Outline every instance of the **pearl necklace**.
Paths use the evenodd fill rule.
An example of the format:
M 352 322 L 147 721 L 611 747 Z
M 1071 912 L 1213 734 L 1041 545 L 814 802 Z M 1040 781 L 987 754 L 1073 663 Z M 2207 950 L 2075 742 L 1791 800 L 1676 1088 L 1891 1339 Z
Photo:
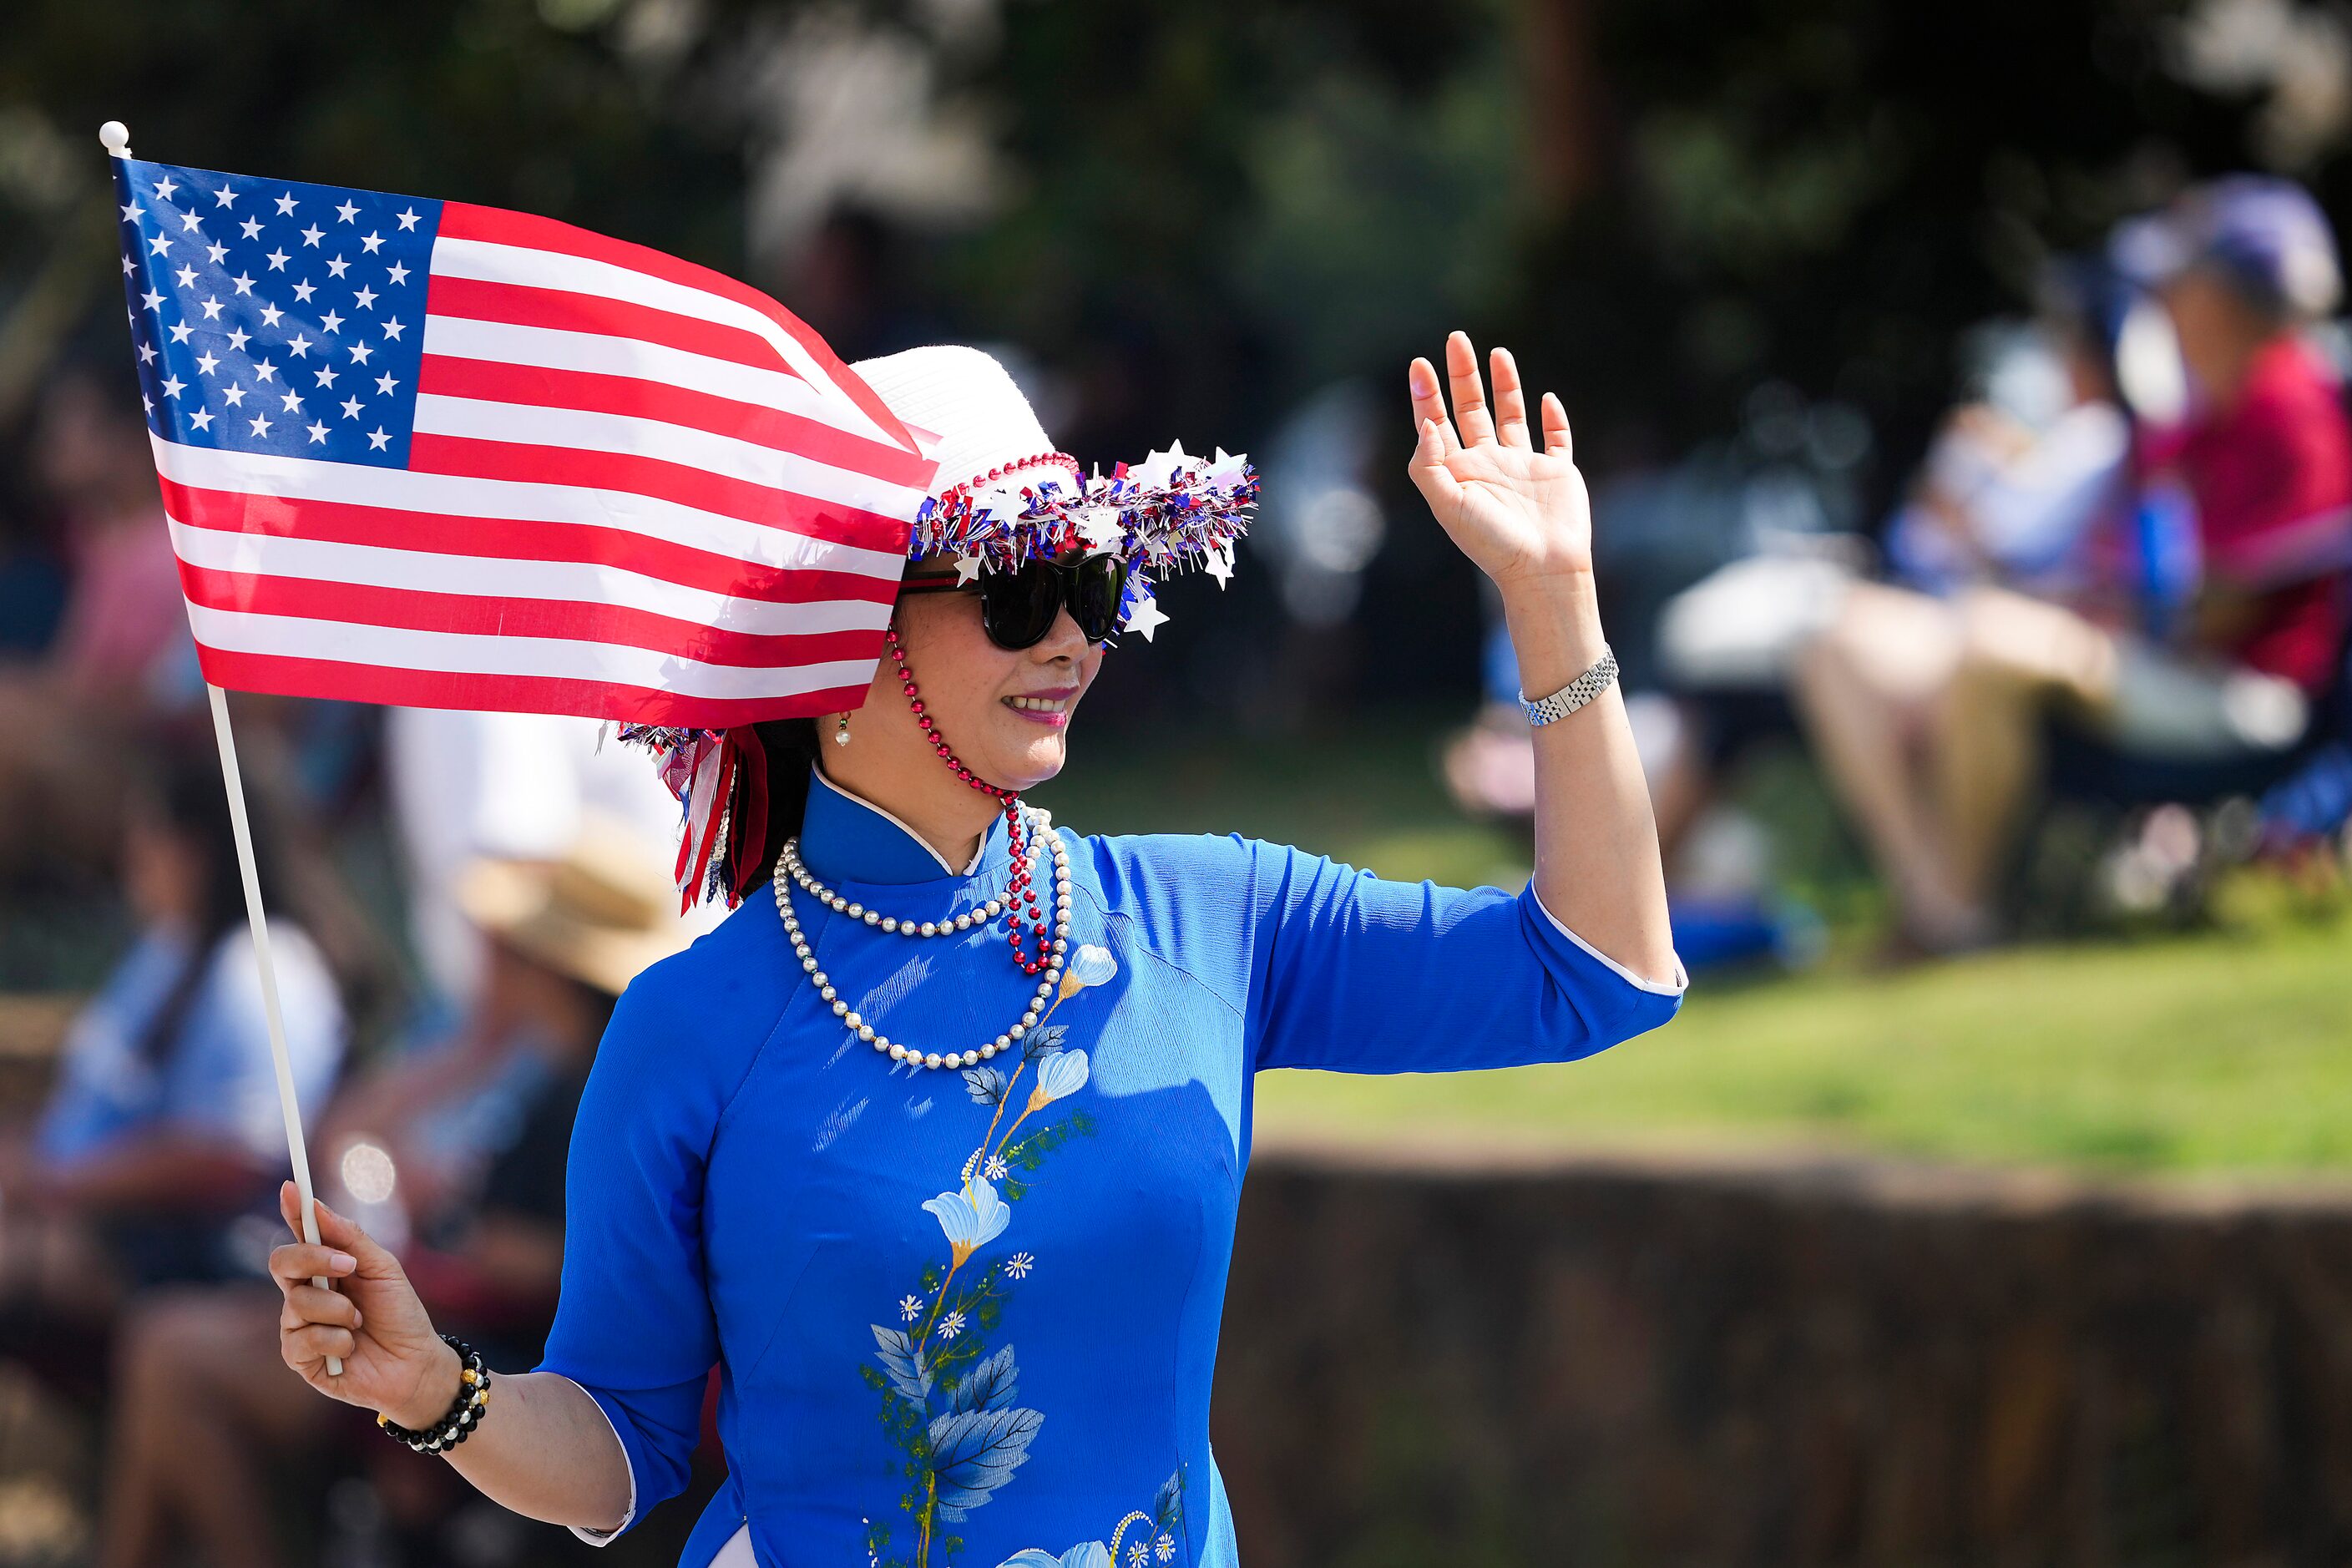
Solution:
M 791 902 L 790 888 L 793 885 L 835 912 L 887 933 L 919 939 L 955 935 L 986 923 L 1004 910 L 1003 901 L 994 900 L 946 921 L 918 921 L 886 916 L 824 886 L 810 874 L 798 854 L 796 837 L 785 839 L 772 878 L 777 908 L 800 965 L 821 998 L 849 1030 L 893 1059 L 929 1068 L 959 1068 L 977 1064 L 1014 1047 L 1036 1024 L 1061 980 L 1067 943 L 1071 896 L 1066 850 L 1045 811 L 1025 807 L 1030 843 L 1042 838 L 1053 858 L 1055 896 L 1053 938 L 1044 976 L 1020 1019 L 994 1039 L 965 1051 L 927 1051 L 888 1039 L 848 1006 L 818 963 Z

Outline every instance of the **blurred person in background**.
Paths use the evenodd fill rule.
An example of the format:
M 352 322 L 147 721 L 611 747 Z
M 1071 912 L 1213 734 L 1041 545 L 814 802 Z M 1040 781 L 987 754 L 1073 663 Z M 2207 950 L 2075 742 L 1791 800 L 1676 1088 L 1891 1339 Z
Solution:
M 604 726 L 594 720 L 561 715 L 395 708 L 385 711 L 383 766 L 392 812 L 403 853 L 410 939 L 426 985 L 425 1032 L 436 1035 L 474 1009 L 483 972 L 483 939 L 460 905 L 458 886 L 469 865 L 481 858 L 548 859 L 560 857 L 600 818 L 604 828 L 632 832 L 657 851 L 675 852 L 680 826 L 679 806 L 636 751 L 611 741 Z M 709 929 L 722 910 L 698 905 L 687 915 L 689 935 Z
M 2116 351 L 2135 301 L 2126 281 L 2101 259 L 2084 258 L 2052 268 L 2033 338 L 2001 353 L 1987 376 L 1988 395 L 1952 413 L 1885 541 L 1892 582 L 1853 582 L 1838 598 L 1826 626 L 1800 647 L 1790 666 L 1790 697 L 1829 787 L 1856 825 L 1898 903 L 1910 939 L 1932 948 L 1977 938 L 1977 927 L 1950 910 L 1933 820 L 1930 729 L 1960 669 L 1975 589 L 1995 588 L 2111 618 L 2116 611 L 2107 555 L 2132 502 L 2132 426 L 2116 380 Z
M 2304 735 L 2315 700 L 2335 682 L 2344 652 L 2343 544 L 2352 510 L 2352 436 L 2336 376 L 2305 336 L 2341 291 L 2336 247 L 2324 216 L 2302 189 L 2282 181 L 2239 176 L 2194 189 L 2166 212 L 2120 233 L 2116 260 L 2156 291 L 2174 331 L 2190 391 L 2187 417 L 2175 428 L 2147 433 L 2134 458 L 2139 486 L 2175 489 L 2190 513 L 2201 574 L 2194 603 L 2164 639 L 2118 627 L 2119 618 L 1993 586 L 1971 587 L 1959 601 L 1957 659 L 1929 714 L 1916 813 L 1899 816 L 1862 809 L 1861 770 L 1847 758 L 1848 795 L 1881 860 L 1894 874 L 1909 938 L 1930 952 L 1973 946 L 1994 934 L 1993 884 L 2040 774 L 2043 723 L 2056 716 L 2130 758 L 2203 763 L 2284 757 Z M 1814 710 L 1827 714 L 1839 697 L 1819 692 Z M 1867 789 L 1893 798 L 1883 771 Z
M 458 879 L 457 901 L 484 940 L 480 995 L 466 1032 L 491 1039 L 489 1049 L 429 1052 L 355 1084 L 321 1119 L 322 1194 L 371 1217 L 434 1312 L 509 1363 L 536 1361 L 554 1310 L 562 1267 L 566 1154 L 578 1100 L 615 997 L 634 974 L 685 942 L 661 853 L 623 825 L 591 816 L 581 837 L 556 860 L 477 860 Z M 136 1568 L 165 1560 L 167 1544 L 187 1540 L 218 1568 L 277 1563 L 268 1468 L 336 1432 L 344 1413 L 281 1374 L 270 1289 L 240 1283 L 163 1293 L 142 1306 L 125 1327 L 119 1362 L 101 1568 Z M 362 1452 L 392 1528 L 394 1561 L 438 1563 L 451 1555 L 435 1533 L 464 1490 L 445 1473 L 371 1439 Z M 475 1116 L 485 1063 L 507 1084 L 502 1117 Z M 476 1142 L 455 1151 L 436 1121 L 453 1117 Z
M 251 1264 L 231 1245 L 235 1222 L 286 1168 L 286 1136 L 228 807 L 216 760 L 207 752 L 171 752 L 132 787 L 122 855 L 124 893 L 138 929 L 134 944 L 68 1032 L 56 1087 L 35 1128 L 0 1141 L 0 1308 L 7 1349 L 69 1387 L 86 1386 L 92 1350 L 130 1293 L 177 1281 L 252 1277 Z M 298 921 L 277 900 L 285 883 L 266 797 L 256 795 L 252 825 L 264 898 L 271 900 L 271 937 L 289 1055 L 299 1104 L 311 1109 L 324 1100 L 344 1058 L 346 1021 L 336 978 Z
M 54 638 L 34 661 L 0 667 L 0 874 L 20 876 L 66 858 L 94 865 L 103 861 L 120 829 L 121 750 L 160 710 L 171 706 L 172 657 L 191 646 L 175 559 L 159 497 L 135 384 L 105 373 L 122 357 L 112 349 L 102 357 L 71 361 L 54 375 L 42 395 L 31 436 L 34 476 L 58 515 L 68 585 Z

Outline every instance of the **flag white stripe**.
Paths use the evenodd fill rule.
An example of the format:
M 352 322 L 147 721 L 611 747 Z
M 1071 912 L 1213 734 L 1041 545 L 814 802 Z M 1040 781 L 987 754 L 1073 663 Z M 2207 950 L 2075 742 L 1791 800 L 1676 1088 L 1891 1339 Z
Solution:
M 416 398 L 414 428 L 421 433 L 643 457 L 688 466 L 723 477 L 885 516 L 910 516 L 925 499 L 923 490 L 882 480 L 871 475 L 819 462 L 803 455 L 661 420 L 594 411 L 424 394 Z
M 896 581 L 903 574 L 905 561 L 898 553 L 828 542 L 654 498 L 583 487 L 443 475 L 187 446 L 151 436 L 157 470 L 169 480 L 201 489 L 458 516 L 610 527 L 776 569 L 835 571 Z
M 422 349 L 426 354 L 614 375 L 672 385 L 756 406 L 776 409 L 863 436 L 871 428 L 853 408 L 844 416 L 845 403 L 792 375 L 635 338 L 451 316 L 427 315 Z
M 872 679 L 873 661 L 839 661 L 781 668 L 748 668 L 708 664 L 635 646 L 572 639 L 479 636 L 215 609 L 193 604 L 187 605 L 194 636 L 200 645 L 226 652 L 325 660 L 381 668 L 495 677 L 546 677 L 641 687 L 683 696 L 720 700 L 766 700 L 845 686 L 862 686 Z
M 558 252 L 479 240 L 441 237 L 436 238 L 431 263 L 432 274 L 602 296 L 741 329 L 767 341 L 801 376 L 826 393 L 844 418 L 857 421 L 841 426 L 886 442 L 891 439 L 839 389 L 800 342 L 766 314 L 727 297 L 601 260 Z
M 617 605 L 730 632 L 762 635 L 801 635 L 882 629 L 890 616 L 891 604 L 859 600 L 828 600 L 787 604 L 726 595 L 599 563 L 468 556 L 198 528 L 172 516 L 171 535 L 178 558 L 194 567 L 237 574 L 425 592 Z

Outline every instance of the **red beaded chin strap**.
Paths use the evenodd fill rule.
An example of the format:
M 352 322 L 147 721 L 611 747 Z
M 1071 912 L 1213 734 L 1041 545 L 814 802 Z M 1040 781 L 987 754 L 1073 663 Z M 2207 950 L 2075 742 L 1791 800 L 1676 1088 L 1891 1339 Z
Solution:
M 1031 975 L 1044 972 L 1050 961 L 1050 929 L 1030 877 L 1030 847 L 1017 793 L 999 788 L 986 782 L 960 761 L 928 716 L 894 624 L 886 627 L 885 637 L 914 718 L 942 761 L 961 782 L 1003 802 L 1008 827 L 1008 847 L 1012 868 L 1004 902 L 1009 942 L 1016 965 Z M 1033 959 L 1024 948 L 1023 924 L 1024 910 L 1035 934 L 1036 954 Z

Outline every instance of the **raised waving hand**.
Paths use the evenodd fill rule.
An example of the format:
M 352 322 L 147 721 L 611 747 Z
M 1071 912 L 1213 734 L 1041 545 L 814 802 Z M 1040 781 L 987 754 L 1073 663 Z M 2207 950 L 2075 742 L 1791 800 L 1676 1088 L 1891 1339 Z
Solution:
M 1490 407 L 1470 339 L 1458 331 L 1448 338 L 1444 352 L 1451 417 L 1434 369 L 1426 359 L 1413 359 L 1409 370 L 1409 390 L 1420 438 L 1409 466 L 1410 476 L 1455 544 L 1497 584 L 1588 575 L 1591 568 L 1591 510 L 1584 482 L 1573 461 L 1570 426 L 1560 400 L 1547 393 L 1540 401 L 1541 446 L 1530 429 L 1526 395 L 1512 354 L 1498 346 L 1489 355 L 1493 395 Z

